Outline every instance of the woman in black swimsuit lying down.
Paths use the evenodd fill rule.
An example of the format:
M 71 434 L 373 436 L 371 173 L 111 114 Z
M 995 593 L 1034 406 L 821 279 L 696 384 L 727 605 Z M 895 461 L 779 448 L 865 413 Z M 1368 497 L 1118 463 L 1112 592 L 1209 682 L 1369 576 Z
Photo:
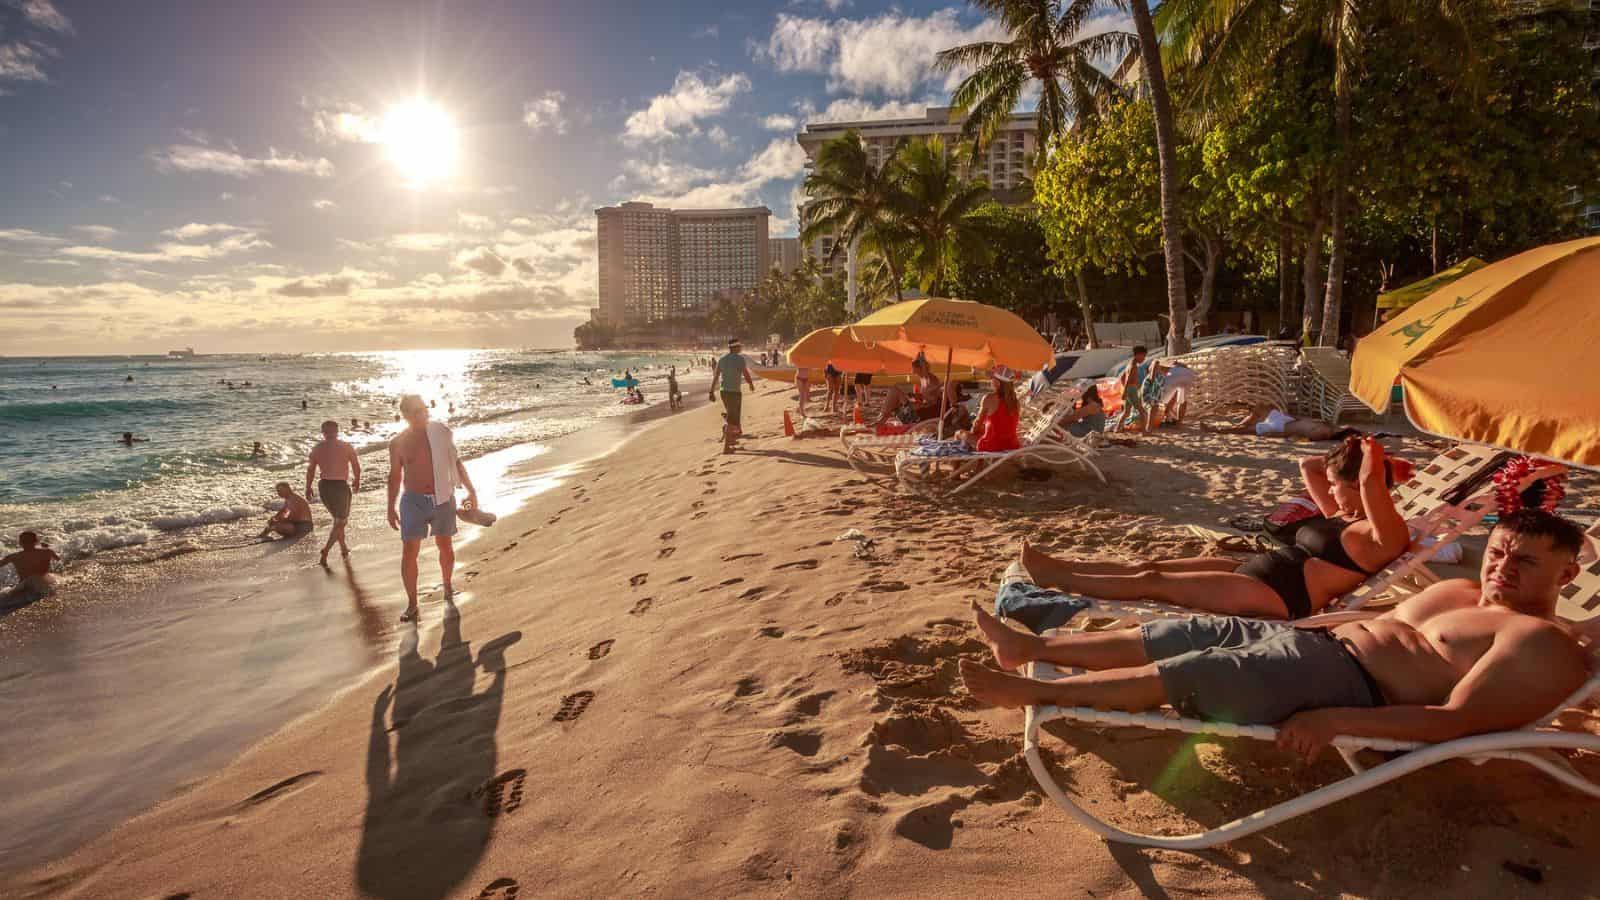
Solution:
M 1383 447 L 1376 440 L 1349 437 L 1323 457 L 1306 459 L 1301 466 L 1310 493 L 1327 519 L 1310 522 L 1296 533 L 1295 546 L 1258 554 L 1243 562 L 1220 556 L 1137 563 L 1104 563 L 1058 560 L 1024 545 L 1020 560 L 1031 581 L 1040 586 L 1108 600 L 1154 600 L 1218 614 L 1295 620 L 1321 611 L 1330 601 L 1351 590 L 1398 557 L 1410 546 L 1408 526 L 1393 504 Z

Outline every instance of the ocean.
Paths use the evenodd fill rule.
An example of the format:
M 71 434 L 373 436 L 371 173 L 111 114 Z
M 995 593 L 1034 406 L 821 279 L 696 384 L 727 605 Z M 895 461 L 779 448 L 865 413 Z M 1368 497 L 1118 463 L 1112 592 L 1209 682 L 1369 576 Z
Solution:
M 19 531 L 32 528 L 69 560 L 90 556 L 152 558 L 241 538 L 239 519 L 262 517 L 279 504 L 272 487 L 280 479 L 302 488 L 306 456 L 326 419 L 334 419 L 365 459 L 380 459 L 389 438 L 403 428 L 395 409 L 399 395 L 415 391 L 431 404 L 433 417 L 451 424 L 464 457 L 473 457 L 518 444 L 546 441 L 641 407 L 623 404 L 610 379 L 626 370 L 635 373 L 648 403 L 664 402 L 667 366 L 684 372 L 690 356 L 562 351 L 434 350 L 282 356 L 206 355 L 183 359 L 162 357 L 0 358 L 0 546 L 10 552 Z M 130 448 L 119 439 L 130 430 L 139 440 Z M 13 578 L 7 566 L 0 587 Z

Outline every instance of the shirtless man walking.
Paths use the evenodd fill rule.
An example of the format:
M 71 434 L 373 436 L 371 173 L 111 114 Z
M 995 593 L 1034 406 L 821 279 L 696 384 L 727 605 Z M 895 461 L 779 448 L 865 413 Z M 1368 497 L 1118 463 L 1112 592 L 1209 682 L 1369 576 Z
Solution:
M 1520 728 L 1544 716 L 1588 678 L 1586 654 L 1569 631 L 1553 620 L 1561 587 L 1576 577 L 1583 534 L 1572 522 L 1539 510 L 1524 510 L 1503 518 L 1492 531 L 1478 582 L 1460 578 L 1435 584 L 1389 611 L 1328 628 L 1309 618 L 1298 625 L 1237 618 L 1197 617 L 1146 623 L 1141 628 L 1045 637 L 1015 631 L 975 606 L 977 625 L 1002 670 L 1036 659 L 1095 671 L 1051 682 L 1022 678 L 962 659 L 959 670 L 972 697 L 987 705 L 1015 707 L 1044 704 L 1142 712 L 1168 703 L 1184 715 L 1239 724 L 1278 724 L 1278 746 L 1312 760 L 1339 734 L 1437 743 L 1474 734 Z
M 326 567 L 328 554 L 335 542 L 339 545 L 343 557 L 350 552 L 345 540 L 345 533 L 354 494 L 359 492 L 361 477 L 361 467 L 358 454 L 350 443 L 338 439 L 338 423 L 334 420 L 326 420 L 321 427 L 323 438 L 310 452 L 305 481 L 305 495 L 309 498 L 318 497 L 333 518 L 333 525 L 321 553 L 319 562 Z M 313 479 L 320 468 L 322 477 L 317 482 L 316 495 L 312 491 Z
M 38 535 L 32 531 L 22 531 L 18 537 L 19 551 L 0 558 L 0 569 L 9 564 L 14 566 L 18 577 L 18 584 L 4 595 L 0 600 L 11 601 L 43 598 L 54 591 L 54 579 L 50 572 L 50 563 L 61 561 L 61 557 L 48 547 L 40 543 Z
M 400 532 L 403 547 L 401 567 L 408 605 L 401 622 L 416 622 L 418 618 L 417 592 L 418 560 L 422 540 L 431 534 L 438 550 L 443 589 L 447 597 L 453 593 L 453 537 L 457 529 L 454 493 L 458 483 L 466 488 L 468 505 L 477 507 L 477 495 L 469 475 L 457 453 L 449 427 L 429 420 L 428 407 L 417 394 L 407 394 L 400 399 L 399 410 L 409 427 L 391 440 L 389 447 L 390 470 L 387 484 L 388 524 Z M 435 461 L 435 448 L 449 458 Z

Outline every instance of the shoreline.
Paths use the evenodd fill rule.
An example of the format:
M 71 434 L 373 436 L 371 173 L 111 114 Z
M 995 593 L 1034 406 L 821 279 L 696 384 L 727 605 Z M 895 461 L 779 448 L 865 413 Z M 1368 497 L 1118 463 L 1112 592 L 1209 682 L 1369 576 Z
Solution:
M 0 895 L 31 897 L 165 896 L 460 898 L 523 896 L 967 896 L 1047 883 L 1057 896 L 1576 896 L 1592 893 L 1584 848 L 1600 839 L 1587 802 L 1528 769 L 1504 764 L 1439 766 L 1211 852 L 1190 854 L 1107 845 L 1044 800 L 1021 757 L 1021 715 L 978 707 L 960 685 L 955 663 L 985 658 L 966 605 L 989 600 L 1020 539 L 1074 558 L 1163 559 L 1206 550 L 1189 525 L 1208 525 L 1294 490 L 1302 444 L 1176 429 L 1100 453 L 1108 483 L 1070 473 L 1041 481 L 1005 478 L 942 502 L 894 491 L 892 476 L 852 471 L 831 441 L 782 438 L 779 419 L 790 393 L 763 387 L 745 398 L 746 435 L 737 454 L 720 455 L 715 406 L 670 417 L 530 502 L 474 548 L 472 604 L 392 649 L 372 677 L 276 732 L 176 796 L 50 863 L 0 875 Z M 1054 725 L 1043 740 L 1060 780 L 1120 826 L 1165 833 L 1221 822 L 1339 777 L 1343 765 L 1328 757 L 1310 767 L 1262 742 Z M 1507 858 L 1544 873 L 1536 890 L 1501 869 Z M 1571 505 L 1593 507 L 1593 478 L 1572 485 Z M 1431 457 L 1431 448 L 1397 440 L 1397 456 Z M 1600 730 L 1600 717 L 1585 712 L 1575 726 Z M 1583 758 L 1578 767 L 1600 775 L 1600 760 Z M 873 541 L 837 540 L 850 528 Z
M 40 789 L 35 771 L 12 765 L 0 780 L 13 823 L 52 817 L 57 826 L 19 838 L 0 823 L 0 877 L 62 855 L 185 791 L 280 730 L 291 727 L 383 670 L 381 648 L 404 630 L 395 619 L 405 603 L 398 572 L 399 543 L 385 523 L 382 479 L 374 465 L 371 489 L 364 485 L 350 522 L 351 558 L 331 554 L 327 571 L 315 561 L 331 522 L 318 502 L 317 528 L 300 540 L 252 541 L 153 557 L 80 560 L 73 578 L 58 586 L 56 595 L 0 617 L 0 700 L 8 695 L 16 758 L 70 759 L 50 765 L 52 777 L 79 787 L 67 794 Z M 672 416 L 664 400 L 642 409 L 597 419 L 589 426 L 547 441 L 512 445 L 468 459 L 487 507 L 502 519 L 489 529 L 463 524 L 457 536 L 455 576 L 460 605 L 468 608 L 482 541 L 502 536 L 506 522 L 538 497 Z M 425 629 L 437 627 L 439 573 L 431 547 L 424 550 L 419 582 Z M 56 712 L 61 708 L 77 708 L 95 719 L 94 730 L 114 732 L 86 755 Z M 186 725 L 173 692 L 206 702 L 191 711 L 215 720 L 206 726 Z M 152 735 L 148 719 L 165 722 L 186 736 Z M 77 827 L 63 824 L 60 807 L 76 810 Z M 209 672 L 222 687 L 198 683 L 194 671 Z M 81 811 L 84 803 L 110 806 L 91 814 Z M 686 411 L 702 395 L 685 390 Z M 238 521 L 209 527 L 243 529 Z M 118 751 L 133 738 L 139 750 Z M 272 687 L 252 686 L 253 674 Z M 125 774 L 140 787 L 130 791 Z

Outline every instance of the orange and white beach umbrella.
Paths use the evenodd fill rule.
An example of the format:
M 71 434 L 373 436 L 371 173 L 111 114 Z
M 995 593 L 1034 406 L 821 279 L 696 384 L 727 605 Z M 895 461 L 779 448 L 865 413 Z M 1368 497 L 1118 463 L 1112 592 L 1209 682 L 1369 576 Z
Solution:
M 1351 390 L 1375 411 L 1386 411 L 1396 378 L 1403 386 L 1405 411 L 1412 423 L 1425 432 L 1600 469 L 1600 384 L 1590 367 L 1591 355 L 1600 344 L 1600 236 L 1543 246 L 1478 269 L 1427 296 L 1359 342 L 1352 361 Z
M 855 340 L 909 357 L 924 354 L 937 370 L 943 365 L 961 365 L 981 369 L 1002 365 L 1022 371 L 1038 370 L 1053 361 L 1053 347 L 1024 320 L 1010 311 L 978 302 L 937 298 L 904 301 L 876 311 L 848 328 Z
M 787 354 L 788 362 L 795 367 L 820 369 L 831 363 L 838 371 L 847 372 L 898 374 L 910 374 L 914 355 L 904 355 L 886 347 L 865 345 L 852 337 L 847 326 L 834 326 L 814 330 L 796 341 Z

